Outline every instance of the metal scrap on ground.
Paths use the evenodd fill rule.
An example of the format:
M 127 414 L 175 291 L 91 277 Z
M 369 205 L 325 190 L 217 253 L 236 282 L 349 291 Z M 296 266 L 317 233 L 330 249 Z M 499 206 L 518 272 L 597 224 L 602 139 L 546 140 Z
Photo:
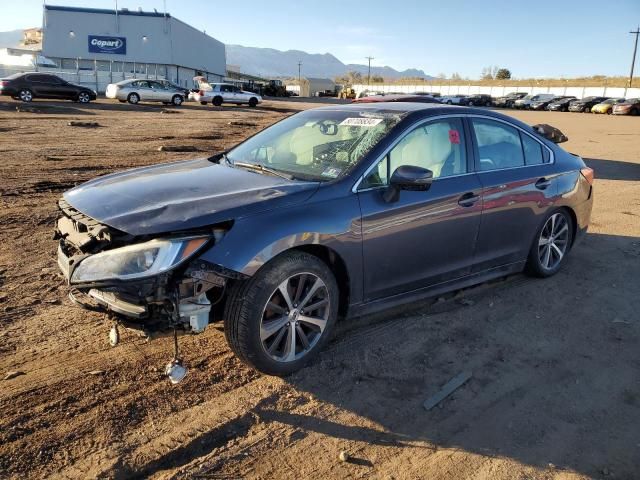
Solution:
M 445 384 L 440 391 L 425 401 L 423 405 L 426 410 L 430 410 L 440 403 L 444 399 L 469 380 L 472 376 L 472 372 L 466 371 L 467 372 L 462 372 Z

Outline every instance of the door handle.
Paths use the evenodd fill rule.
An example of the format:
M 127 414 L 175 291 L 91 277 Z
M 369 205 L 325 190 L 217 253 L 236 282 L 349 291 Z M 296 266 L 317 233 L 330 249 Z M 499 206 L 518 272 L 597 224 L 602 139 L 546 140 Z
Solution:
M 541 190 L 544 190 L 550 186 L 551 182 L 551 181 L 543 177 L 543 178 L 540 179 L 535 183 L 535 187 Z
M 467 192 L 460 197 L 458 201 L 458 205 L 465 207 L 470 207 L 472 206 L 479 201 L 480 197 L 480 196 L 476 195 L 472 192 Z

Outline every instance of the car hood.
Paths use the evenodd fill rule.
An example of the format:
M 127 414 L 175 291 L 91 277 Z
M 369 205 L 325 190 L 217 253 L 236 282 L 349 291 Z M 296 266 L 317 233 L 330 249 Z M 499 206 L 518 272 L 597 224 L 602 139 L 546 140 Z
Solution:
M 64 199 L 76 209 L 99 222 L 132 235 L 158 234 L 204 227 L 243 216 L 305 201 L 316 191 L 319 183 L 295 181 L 213 163 L 205 159 L 197 159 L 134 169 L 97 178 L 72 189 L 64 193 Z

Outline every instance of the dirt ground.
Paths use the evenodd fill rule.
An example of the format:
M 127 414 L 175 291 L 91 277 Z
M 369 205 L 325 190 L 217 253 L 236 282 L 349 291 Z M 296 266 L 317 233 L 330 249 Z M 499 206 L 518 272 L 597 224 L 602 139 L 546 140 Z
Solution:
M 242 364 L 231 354 L 218 323 L 201 335 L 182 338 L 180 346 L 191 371 L 181 385 L 171 386 L 161 372 L 172 353 L 169 337 L 148 342 L 126 332 L 116 349 L 108 346 L 106 317 L 71 306 L 55 263 L 56 243 L 51 239 L 57 200 L 63 191 L 78 183 L 115 170 L 207 154 L 224 149 L 283 116 L 316 105 L 297 101 L 266 102 L 260 109 L 187 105 L 166 114 L 159 105 L 132 106 L 102 101 L 83 107 L 73 103 L 37 102 L 17 113 L 15 102 L 3 101 L 0 105 L 0 478 L 253 478 L 514 479 L 640 478 L 640 118 L 537 112 L 506 112 L 531 123 L 551 123 L 571 138 L 565 148 L 584 157 L 596 171 L 595 204 L 589 235 L 571 254 L 562 272 L 548 280 L 536 280 L 517 275 L 440 299 L 341 323 L 336 339 L 313 365 L 285 379 L 262 376 Z M 460 371 L 473 371 L 472 379 L 430 412 L 421 403 Z M 158 152 L 160 145 L 194 145 L 200 153 Z M 98 122 L 97 128 L 70 127 L 70 120 Z M 339 460 L 341 450 L 350 454 L 347 463 Z M 8 371 L 22 374 L 3 381 Z

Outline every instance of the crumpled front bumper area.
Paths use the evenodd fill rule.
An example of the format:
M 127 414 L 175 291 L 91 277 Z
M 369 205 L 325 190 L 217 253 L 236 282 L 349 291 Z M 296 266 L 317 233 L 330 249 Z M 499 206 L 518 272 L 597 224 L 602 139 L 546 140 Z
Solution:
M 225 293 L 227 281 L 243 275 L 228 270 L 200 259 L 196 259 L 176 269 L 148 277 L 134 280 L 115 280 L 80 283 L 72 281 L 74 271 L 83 260 L 95 253 L 132 244 L 145 239 L 137 239 L 104 225 L 80 213 L 62 199 L 59 203 L 63 216 L 57 221 L 55 239 L 59 240 L 57 262 L 71 289 L 70 298 L 74 303 L 91 310 L 107 312 L 138 325 L 140 329 L 147 331 L 160 331 L 178 328 L 196 333 L 203 331 L 209 323 L 209 315 L 212 307 L 211 298 L 216 304 Z

